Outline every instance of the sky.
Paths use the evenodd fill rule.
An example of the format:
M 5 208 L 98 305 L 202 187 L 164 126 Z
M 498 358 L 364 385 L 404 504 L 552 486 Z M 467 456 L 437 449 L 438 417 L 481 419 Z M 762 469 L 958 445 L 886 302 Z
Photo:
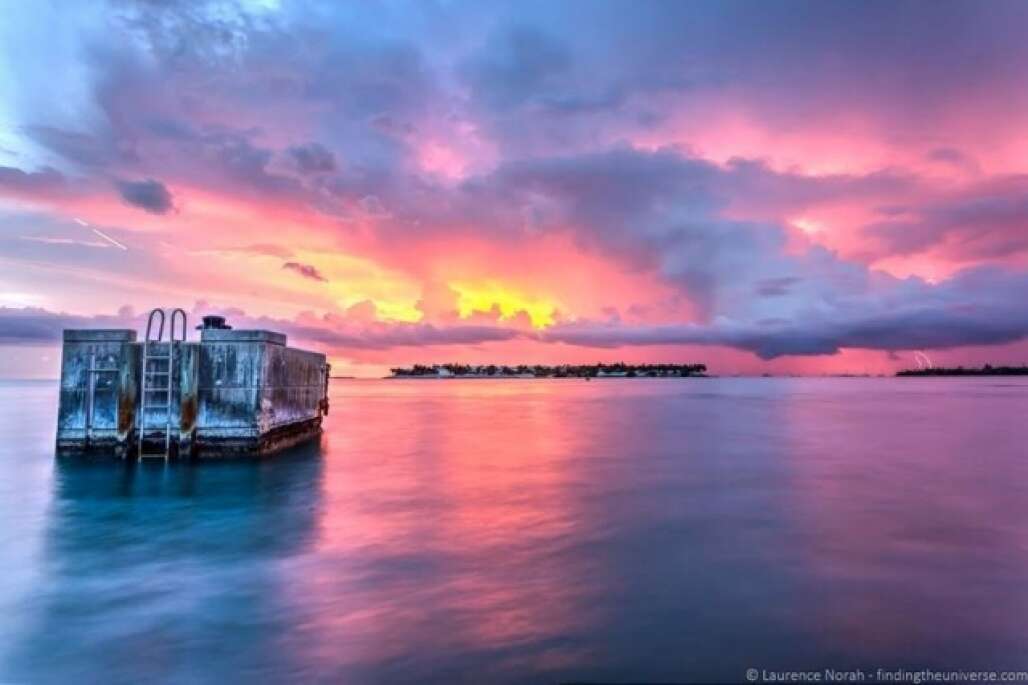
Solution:
M 327 352 L 335 372 L 369 377 L 411 363 L 705 362 L 714 373 L 886 373 L 913 366 L 922 351 L 936 364 L 1025 363 L 1028 352 L 1028 12 L 1025 2 L 847 2 L 531 1 L 194 2 L 113 0 L 90 3 L 0 1 L 0 377 L 55 376 L 61 328 L 138 327 L 150 307 L 184 307 L 194 322 L 204 313 L 224 314 L 232 325 L 285 331 L 293 344 Z

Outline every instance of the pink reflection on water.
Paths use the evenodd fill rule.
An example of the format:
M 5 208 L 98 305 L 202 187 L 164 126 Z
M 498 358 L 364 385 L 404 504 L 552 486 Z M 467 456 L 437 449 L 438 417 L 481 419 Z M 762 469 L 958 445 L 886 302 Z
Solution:
M 1013 441 L 1021 439 L 1009 428 L 1021 421 L 1021 407 L 1014 397 L 1024 389 L 1011 384 L 1009 397 L 990 380 L 959 382 L 929 379 L 885 386 L 873 380 L 841 380 L 838 388 L 797 380 L 797 390 L 784 398 L 795 524 L 802 542 L 794 548 L 812 601 L 802 616 L 830 647 L 848 653 L 901 660 L 913 653 L 938 655 L 941 661 L 953 661 L 972 621 L 977 641 L 966 656 L 966 664 L 990 663 L 980 644 L 1002 645 L 996 653 L 1016 653 L 1028 601 L 1028 591 L 1006 595 L 1004 602 L 996 603 L 997 587 L 1025 587 L 1019 580 L 1028 572 L 1028 531 L 1024 527 L 1020 489 L 1008 485 L 1028 479 L 1028 463 L 1010 456 L 1024 452 Z
M 572 665 L 590 656 L 584 650 L 548 638 L 584 631 L 593 614 L 583 602 L 589 588 L 590 559 L 560 555 L 561 545 L 587 534 L 576 502 L 583 487 L 575 472 L 576 456 L 589 453 L 591 430 L 574 430 L 575 394 L 567 386 L 499 381 L 475 381 L 439 386 L 430 381 L 399 381 L 392 383 L 349 383 L 338 387 L 324 441 L 325 466 L 314 543 L 309 555 L 285 568 L 287 598 L 305 617 L 289 640 L 313 672 L 401 660 L 414 643 L 423 651 L 488 654 L 481 667 L 500 670 L 514 666 L 545 670 Z

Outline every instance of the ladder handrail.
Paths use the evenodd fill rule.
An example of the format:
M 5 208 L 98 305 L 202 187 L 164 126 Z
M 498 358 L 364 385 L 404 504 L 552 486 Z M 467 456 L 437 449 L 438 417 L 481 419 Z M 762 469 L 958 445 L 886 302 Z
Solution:
M 151 339 L 152 328 L 155 315 L 160 314 L 160 323 L 155 342 L 159 342 L 162 340 L 165 323 L 165 314 L 163 310 L 159 308 L 155 308 L 150 311 L 148 318 L 145 339 L 145 343 L 149 343 Z
M 187 314 L 182 308 L 176 308 L 171 312 L 170 341 L 173 342 L 178 341 L 185 342 L 187 334 Z M 177 319 L 179 319 L 179 315 L 181 315 L 180 319 L 181 321 L 181 338 L 175 338 L 175 324 Z

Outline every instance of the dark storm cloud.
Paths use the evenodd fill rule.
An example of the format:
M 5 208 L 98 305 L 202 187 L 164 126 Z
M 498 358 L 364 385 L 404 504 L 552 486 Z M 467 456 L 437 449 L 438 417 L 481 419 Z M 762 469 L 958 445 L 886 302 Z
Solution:
M 171 193 L 163 183 L 152 178 L 140 181 L 117 181 L 116 185 L 122 198 L 126 203 L 142 209 L 148 213 L 160 215 L 165 214 L 173 208 L 173 199 Z
M 843 348 L 886 350 L 944 349 L 972 345 L 991 345 L 1019 341 L 1028 337 L 1028 310 L 1021 303 L 1028 300 L 1028 275 L 989 268 L 979 268 L 964 272 L 938 286 L 919 283 L 899 296 L 894 292 L 880 293 L 842 307 L 828 316 L 809 313 L 790 318 L 751 323 L 723 320 L 707 326 L 694 324 L 641 326 L 586 322 L 558 325 L 542 334 L 545 340 L 595 347 L 618 347 L 624 345 L 722 345 L 753 352 L 765 360 L 787 355 L 831 355 Z

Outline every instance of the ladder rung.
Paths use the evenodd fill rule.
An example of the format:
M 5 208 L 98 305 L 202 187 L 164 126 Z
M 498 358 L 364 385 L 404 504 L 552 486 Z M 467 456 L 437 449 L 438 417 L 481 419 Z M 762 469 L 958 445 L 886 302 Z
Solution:
M 169 340 L 152 339 L 150 335 L 156 309 L 148 321 L 147 334 L 143 346 L 140 391 L 140 405 L 137 459 L 169 459 L 172 424 L 172 408 L 176 406 L 171 397 L 178 386 L 174 381 L 174 367 L 177 356 L 174 329 L 178 314 L 183 315 L 182 329 L 185 330 L 185 314 L 179 310 L 172 312 L 172 332 Z M 147 451 L 147 446 L 157 447 L 163 439 L 163 448 L 156 451 Z M 160 334 L 164 328 L 164 317 L 162 312 L 160 323 Z M 148 403 L 150 396 L 159 401 Z

